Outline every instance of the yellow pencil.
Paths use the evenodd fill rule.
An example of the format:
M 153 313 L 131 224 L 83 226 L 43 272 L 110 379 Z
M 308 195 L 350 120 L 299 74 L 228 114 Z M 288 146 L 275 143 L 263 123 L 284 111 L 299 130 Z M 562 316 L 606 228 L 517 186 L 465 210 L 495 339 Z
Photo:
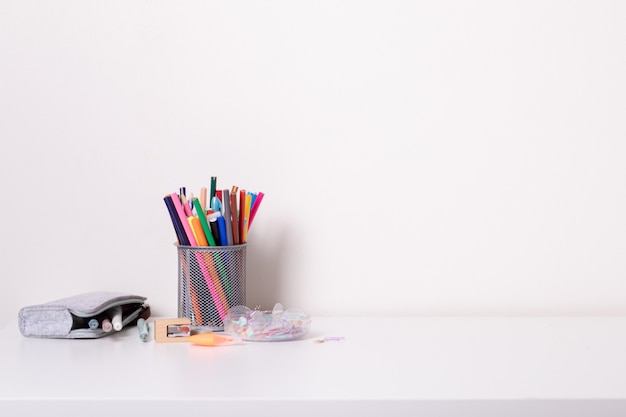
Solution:
M 246 194 L 245 199 L 244 221 L 243 234 L 243 242 L 241 243 L 247 243 L 248 226 L 249 222 L 250 213 L 251 201 L 252 196 L 250 194 Z

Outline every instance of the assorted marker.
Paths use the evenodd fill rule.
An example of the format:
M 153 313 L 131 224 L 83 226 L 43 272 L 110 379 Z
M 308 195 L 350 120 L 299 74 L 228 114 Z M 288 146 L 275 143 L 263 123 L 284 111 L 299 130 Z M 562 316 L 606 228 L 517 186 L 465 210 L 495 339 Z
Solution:
M 179 244 L 183 246 L 227 246 L 238 245 L 247 243 L 249 231 L 264 196 L 263 192 L 253 193 L 235 186 L 228 189 L 217 190 L 216 177 L 211 177 L 210 191 L 205 187 L 200 188 L 199 199 L 191 193 L 187 193 L 186 187 L 179 187 L 179 193 L 172 193 L 164 197 L 164 201 L 169 213 Z
M 73 328 L 81 328 L 93 330 L 100 329 L 105 332 L 120 331 L 124 328 L 124 319 L 128 320 L 129 317 L 141 316 L 144 319 L 149 316 L 149 306 L 146 304 L 139 307 L 133 307 L 134 311 L 127 309 L 120 305 L 111 308 L 99 314 L 92 317 L 82 318 L 84 317 L 74 317 Z

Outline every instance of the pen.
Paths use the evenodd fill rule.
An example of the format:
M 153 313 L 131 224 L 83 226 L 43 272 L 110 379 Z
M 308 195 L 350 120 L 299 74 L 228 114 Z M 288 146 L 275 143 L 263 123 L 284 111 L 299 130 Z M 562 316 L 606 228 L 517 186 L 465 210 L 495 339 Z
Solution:
M 210 191 L 209 198 L 212 203 L 212 201 L 216 194 L 216 184 L 217 178 L 214 176 L 211 177 L 210 187 Z
M 251 207 L 255 206 L 254 205 L 255 199 L 256 201 L 257 194 L 252 192 L 249 192 L 249 193 L 251 197 Z
M 221 214 L 222 207 L 221 202 L 216 195 L 211 199 L 211 203 L 210 207 L 213 212 L 220 212 Z
M 102 330 L 107 333 L 112 331 L 113 327 L 111 322 L 110 319 L 106 318 L 105 317 L 102 321 Z
M 218 223 L 217 220 L 218 217 L 222 217 L 218 210 L 217 212 L 212 213 L 207 216 L 212 236 L 213 236 L 215 244 L 215 246 L 219 246 L 223 245 L 221 243 Z
M 122 307 L 120 306 L 116 306 L 118 307 L 114 307 L 111 311 L 111 322 L 114 330 L 118 331 L 122 330 L 123 325 L 122 324 Z
M 225 218 L 223 218 L 225 217 L 220 215 L 217 219 L 218 228 L 219 232 L 219 237 L 221 244 L 221 246 L 228 246 L 227 234 Z
M 139 333 L 140 340 L 144 342 L 146 342 L 148 338 L 149 332 L 148 324 L 144 318 L 139 318 L 137 321 L 137 325 Z
M 264 196 L 264 192 L 259 192 L 254 202 L 254 204 L 251 208 L 250 212 L 250 216 L 248 222 L 248 229 L 250 228 L 252 224 L 257 212 L 260 205 L 262 201 Z

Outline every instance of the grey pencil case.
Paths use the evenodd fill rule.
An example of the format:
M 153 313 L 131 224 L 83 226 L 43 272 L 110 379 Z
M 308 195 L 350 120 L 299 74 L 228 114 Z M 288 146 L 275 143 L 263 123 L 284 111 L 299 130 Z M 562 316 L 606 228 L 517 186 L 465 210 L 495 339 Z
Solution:
M 43 338 L 81 339 L 98 338 L 113 334 L 117 331 L 105 331 L 100 324 L 96 329 L 89 326 L 89 321 L 93 319 L 102 321 L 115 307 L 120 307 L 122 311 L 122 318 L 121 322 L 123 327 L 135 323 L 139 317 L 148 318 L 150 314 L 149 306 L 146 302 L 146 297 L 120 292 L 99 291 L 80 294 L 42 304 L 27 306 L 20 309 L 18 316 L 18 323 L 21 334 L 26 337 Z

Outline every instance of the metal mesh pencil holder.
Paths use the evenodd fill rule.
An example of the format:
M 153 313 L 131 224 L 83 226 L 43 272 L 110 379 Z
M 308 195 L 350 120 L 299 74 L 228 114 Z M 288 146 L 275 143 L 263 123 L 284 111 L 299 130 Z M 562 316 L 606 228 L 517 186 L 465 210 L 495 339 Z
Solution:
M 217 246 L 201 247 L 176 245 L 178 253 L 178 316 L 190 319 L 192 327 L 210 330 L 223 330 L 223 319 L 231 307 L 238 305 L 246 305 L 246 244 L 231 246 Z

